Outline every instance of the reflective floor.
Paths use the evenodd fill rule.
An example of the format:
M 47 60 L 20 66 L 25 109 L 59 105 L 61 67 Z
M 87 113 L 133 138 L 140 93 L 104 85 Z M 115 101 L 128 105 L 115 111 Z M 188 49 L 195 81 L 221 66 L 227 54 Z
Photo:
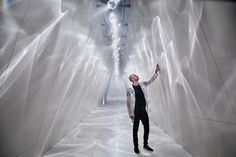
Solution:
M 143 127 L 141 123 L 139 129 L 139 142 L 140 154 L 136 155 L 133 151 L 132 134 L 132 124 L 128 117 L 125 103 L 119 102 L 108 103 L 106 106 L 99 106 L 81 123 L 66 136 L 63 138 L 55 145 L 49 150 L 45 154 L 43 157 L 132 157 L 139 156 L 162 157 L 192 157 L 189 153 L 184 150 L 181 145 L 178 144 L 161 129 L 156 125 L 151 122 L 150 127 L 149 145 L 154 148 L 154 152 L 149 152 L 143 149 L 142 146 Z

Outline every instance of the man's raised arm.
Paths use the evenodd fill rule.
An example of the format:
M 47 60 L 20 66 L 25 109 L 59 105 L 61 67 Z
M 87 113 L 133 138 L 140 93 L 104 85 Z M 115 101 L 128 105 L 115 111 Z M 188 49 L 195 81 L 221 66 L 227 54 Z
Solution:
M 158 75 L 158 71 L 160 71 L 159 63 L 158 65 L 157 63 L 155 72 L 151 78 L 152 79 L 150 79 L 147 81 L 143 81 L 143 84 L 146 86 L 150 85 L 157 77 Z

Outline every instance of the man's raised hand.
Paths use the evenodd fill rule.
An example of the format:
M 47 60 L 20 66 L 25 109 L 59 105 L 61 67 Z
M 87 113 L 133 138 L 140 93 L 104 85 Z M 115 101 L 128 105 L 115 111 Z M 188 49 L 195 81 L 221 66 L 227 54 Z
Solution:
M 158 63 L 156 66 L 156 68 L 155 72 L 158 73 L 156 72 L 160 71 L 160 67 Z

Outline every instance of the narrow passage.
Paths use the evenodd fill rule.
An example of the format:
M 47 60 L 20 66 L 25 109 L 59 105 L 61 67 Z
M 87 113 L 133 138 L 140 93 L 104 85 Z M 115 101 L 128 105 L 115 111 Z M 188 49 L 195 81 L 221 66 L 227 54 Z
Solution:
M 103 106 L 99 106 L 82 122 L 48 151 L 47 151 L 43 157 L 135 157 L 139 156 L 148 157 L 192 157 L 189 153 L 184 150 L 181 145 L 178 144 L 170 137 L 160 128 L 156 125 L 150 121 L 150 127 L 149 144 L 154 148 L 154 152 L 148 152 L 142 148 L 143 138 L 142 140 L 143 132 L 143 127 L 140 121 L 139 138 L 139 144 L 140 154 L 135 154 L 133 150 L 132 135 L 132 124 L 127 114 L 126 108 L 126 104 L 123 102 L 112 102 Z

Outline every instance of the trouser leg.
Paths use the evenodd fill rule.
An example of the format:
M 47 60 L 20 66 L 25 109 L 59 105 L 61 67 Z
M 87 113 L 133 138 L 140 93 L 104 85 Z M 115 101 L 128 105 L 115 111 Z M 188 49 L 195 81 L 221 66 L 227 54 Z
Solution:
M 144 137 L 143 135 L 144 141 L 144 145 L 148 145 L 148 141 L 149 131 L 150 130 L 149 125 L 149 118 L 147 112 L 145 111 L 142 116 L 141 119 L 142 123 L 144 127 Z
M 133 129 L 133 139 L 134 147 L 138 147 L 138 135 L 139 121 L 140 120 L 138 115 L 135 114 L 134 118 Z

